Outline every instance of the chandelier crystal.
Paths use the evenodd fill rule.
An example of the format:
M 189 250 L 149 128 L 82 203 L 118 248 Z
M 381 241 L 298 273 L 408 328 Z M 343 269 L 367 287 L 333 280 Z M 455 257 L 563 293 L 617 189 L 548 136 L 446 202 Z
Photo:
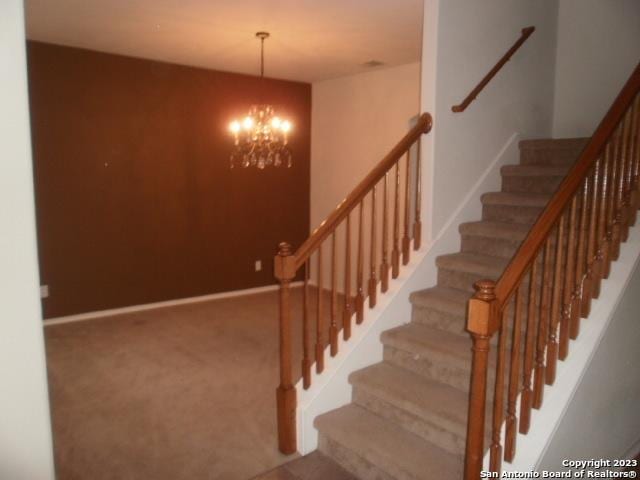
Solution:
M 229 129 L 234 138 L 234 148 L 231 154 L 230 161 L 231 168 L 238 166 L 245 168 L 254 166 L 262 170 L 268 166 L 280 167 L 285 166 L 289 169 L 292 165 L 292 153 L 288 145 L 288 135 L 292 128 L 292 123 L 288 120 L 276 116 L 273 106 L 265 104 L 252 106 L 247 116 L 241 120 L 234 120 L 229 124 Z M 255 36 L 261 40 L 261 78 L 264 78 L 264 40 L 270 36 L 268 32 L 257 32 Z

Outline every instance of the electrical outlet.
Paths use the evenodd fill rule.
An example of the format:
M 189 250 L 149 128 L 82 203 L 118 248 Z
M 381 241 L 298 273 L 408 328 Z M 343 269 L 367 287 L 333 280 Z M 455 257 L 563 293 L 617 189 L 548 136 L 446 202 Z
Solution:
M 255 263 L 255 271 L 258 272 L 262 270 L 262 264 L 261 260 L 256 260 Z
M 40 295 L 41 299 L 44 299 L 49 297 L 49 286 L 47 285 L 41 285 L 40 288 Z

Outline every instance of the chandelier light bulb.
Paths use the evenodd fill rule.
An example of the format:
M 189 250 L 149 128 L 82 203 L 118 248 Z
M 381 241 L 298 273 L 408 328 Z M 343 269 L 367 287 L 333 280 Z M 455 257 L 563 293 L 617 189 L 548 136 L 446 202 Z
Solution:
M 229 125 L 229 129 L 234 138 L 234 146 L 230 158 L 231 169 L 238 165 L 244 168 L 252 166 L 263 169 L 269 166 L 279 167 L 284 166 L 288 168 L 292 167 L 292 152 L 288 144 L 287 134 L 292 128 L 291 122 L 276 116 L 272 105 L 253 105 L 250 110 L 248 115 L 241 120 L 233 120 Z M 261 79 L 264 75 L 264 40 L 270 36 L 267 32 L 258 32 L 255 36 L 261 40 Z

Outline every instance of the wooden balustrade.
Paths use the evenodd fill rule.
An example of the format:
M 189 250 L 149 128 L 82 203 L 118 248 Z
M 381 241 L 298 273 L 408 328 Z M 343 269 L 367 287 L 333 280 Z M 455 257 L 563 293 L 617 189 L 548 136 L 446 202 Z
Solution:
M 531 26 L 522 29 L 520 38 L 513 45 L 501 58 L 496 64 L 467 96 L 460 104 L 452 106 L 452 111 L 456 113 L 463 112 L 468 107 L 471 102 L 475 100 L 478 95 L 509 60 L 518 49 L 522 46 L 535 30 L 535 26 Z
M 516 453 L 516 432 L 527 433 L 531 422 L 530 410 L 542 408 L 544 386 L 555 383 L 557 361 L 565 359 L 569 353 L 570 340 L 578 337 L 580 320 L 589 315 L 591 300 L 600 293 L 600 281 L 608 276 L 611 262 L 619 257 L 620 243 L 626 240 L 630 226 L 635 223 L 640 200 L 640 63 L 634 71 L 571 170 L 539 217 L 517 252 L 497 282 L 486 280 L 475 283 L 476 293 L 469 303 L 467 328 L 473 340 L 470 394 L 464 479 L 477 480 L 483 467 L 485 428 L 486 394 L 488 390 L 490 342 L 492 336 L 498 333 L 497 360 L 491 367 L 496 371 L 493 382 L 491 441 L 489 448 L 489 470 L 500 473 L 502 460 L 511 461 Z M 500 438 L 504 425 L 505 439 Z
M 296 392 L 294 384 L 292 333 L 299 314 L 292 299 L 291 283 L 300 272 L 302 276 L 301 305 L 302 348 L 301 373 L 303 389 L 309 389 L 312 381 L 311 369 L 314 363 L 317 375 L 323 372 L 325 361 L 325 351 L 328 346 L 331 357 L 339 353 L 339 329 L 345 341 L 350 339 L 353 317 L 357 325 L 364 321 L 366 297 L 370 308 L 376 307 L 378 288 L 383 293 L 388 291 L 390 271 L 393 278 L 398 278 L 401 266 L 409 263 L 411 246 L 417 250 L 421 243 L 421 184 L 420 137 L 431 130 L 431 116 L 427 113 L 420 115 L 417 123 L 385 157 L 336 208 L 293 254 L 289 244 L 282 243 L 275 258 L 275 275 L 280 284 L 280 384 L 277 390 L 279 448 L 285 454 L 296 452 Z M 315 292 L 315 310 L 311 307 L 313 292 Z M 391 194 L 394 212 L 389 212 Z M 328 249 L 322 250 L 326 240 L 330 245 Z M 411 178 L 415 178 L 415 190 L 411 184 Z M 369 229 L 365 224 L 366 219 L 370 220 Z M 344 243 L 338 243 L 339 238 L 344 238 Z M 338 231 L 344 227 L 344 236 Z M 379 209 L 383 213 L 379 222 Z M 412 210 L 415 217 L 411 225 Z M 342 285 L 342 291 L 338 292 L 338 285 Z

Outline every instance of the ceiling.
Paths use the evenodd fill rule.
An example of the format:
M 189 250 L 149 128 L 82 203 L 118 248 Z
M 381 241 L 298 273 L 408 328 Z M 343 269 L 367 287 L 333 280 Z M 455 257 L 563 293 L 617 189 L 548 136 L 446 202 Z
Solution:
M 312 82 L 389 66 L 404 64 L 420 60 L 423 0 L 26 0 L 27 38 L 34 40 L 162 61 L 254 75 L 259 74 L 259 41 L 254 37 L 255 31 L 266 30 L 272 34 L 266 43 L 265 75 L 269 77 Z M 372 60 L 383 62 L 383 67 L 368 67 L 363 64 Z

